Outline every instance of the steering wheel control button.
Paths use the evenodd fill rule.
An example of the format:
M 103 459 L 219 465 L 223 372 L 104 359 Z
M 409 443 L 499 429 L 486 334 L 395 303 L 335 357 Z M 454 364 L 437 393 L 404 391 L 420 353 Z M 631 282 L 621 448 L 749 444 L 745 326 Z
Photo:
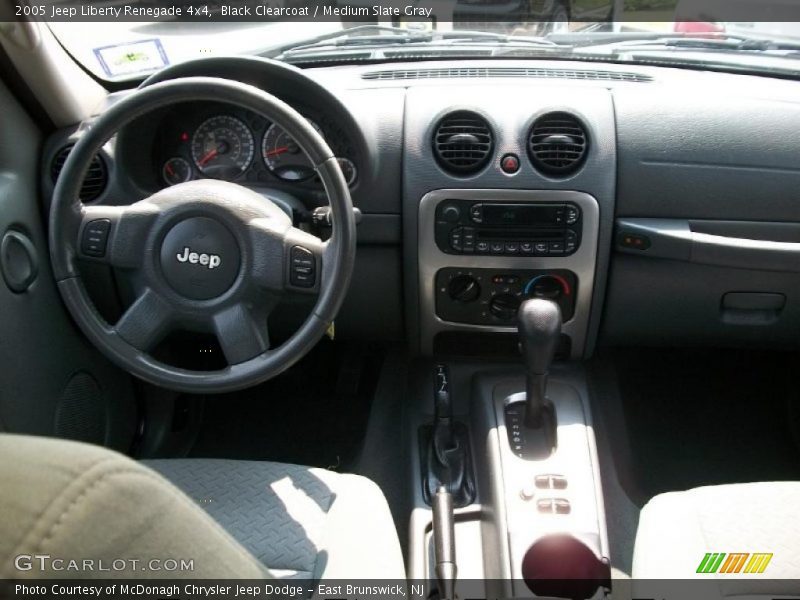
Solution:
M 87 256 L 99 258 L 105 256 L 111 223 L 109 219 L 98 219 L 90 222 L 85 226 L 82 233 L 81 246 L 81 252 Z
M 316 265 L 314 257 L 311 251 L 301 246 L 295 246 L 291 248 L 290 257 L 290 282 L 293 286 L 305 288 L 313 288 L 316 282 Z
M 161 250 L 161 267 L 165 278 L 171 287 L 184 297 L 195 300 L 207 300 L 220 296 L 230 288 L 239 273 L 240 265 L 240 254 L 238 245 L 232 233 L 223 225 L 217 221 L 206 217 L 193 217 L 180 222 L 171 229 L 164 239 Z
M 506 154 L 501 158 L 500 165 L 503 172 L 510 175 L 515 174 L 519 170 L 520 166 L 520 162 L 518 156 L 514 154 Z

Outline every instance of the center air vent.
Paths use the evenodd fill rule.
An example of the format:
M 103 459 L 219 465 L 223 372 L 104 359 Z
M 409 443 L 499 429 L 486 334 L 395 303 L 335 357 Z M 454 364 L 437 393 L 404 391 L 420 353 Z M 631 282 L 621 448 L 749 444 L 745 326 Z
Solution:
M 493 148 L 493 134 L 487 122 L 482 116 L 470 111 L 457 111 L 446 116 L 440 121 L 434 133 L 433 140 L 433 149 L 437 160 L 444 169 L 457 174 L 465 175 L 474 173 L 481 169 L 491 159 Z
M 100 156 L 95 156 L 91 162 L 81 188 L 80 193 L 80 199 L 85 202 L 89 202 L 98 198 L 104 190 L 108 181 L 106 166 L 103 160 Z M 58 151 L 52 161 L 51 168 L 51 176 L 53 183 L 56 183 L 66 160 L 73 147 L 74 146 L 70 145 L 62 148 Z
M 567 176 L 577 171 L 585 158 L 588 148 L 588 140 L 584 126 L 574 115 L 563 112 L 552 112 L 539 117 L 534 123 L 531 129 L 528 141 L 528 154 L 534 166 L 543 173 L 556 176 Z

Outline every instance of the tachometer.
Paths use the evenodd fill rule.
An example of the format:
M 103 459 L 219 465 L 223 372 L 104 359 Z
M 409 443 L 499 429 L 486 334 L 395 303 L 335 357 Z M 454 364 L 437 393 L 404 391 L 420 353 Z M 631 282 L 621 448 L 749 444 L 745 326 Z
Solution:
M 249 128 L 239 119 L 225 115 L 218 115 L 210 118 L 203 122 L 194 133 L 191 146 L 192 156 L 195 163 L 200 172 L 209 177 L 220 179 L 234 179 L 246 170 L 252 161 L 254 150 L 254 138 Z
M 288 181 L 301 181 L 314 176 L 314 169 L 311 162 L 295 140 L 288 135 L 279 125 L 272 124 L 265 133 L 262 144 L 262 155 L 266 166 L 275 176 Z M 310 124 L 323 136 L 322 130 L 316 124 L 309 120 Z

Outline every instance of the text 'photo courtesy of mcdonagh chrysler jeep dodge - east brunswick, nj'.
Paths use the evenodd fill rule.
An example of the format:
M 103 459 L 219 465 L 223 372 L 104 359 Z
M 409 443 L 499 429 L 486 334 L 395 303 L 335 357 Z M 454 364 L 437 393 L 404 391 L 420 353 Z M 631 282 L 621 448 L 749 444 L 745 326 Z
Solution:
M 800 600 L 800 0 L 0 0 L 0 599 L 143 600 Z

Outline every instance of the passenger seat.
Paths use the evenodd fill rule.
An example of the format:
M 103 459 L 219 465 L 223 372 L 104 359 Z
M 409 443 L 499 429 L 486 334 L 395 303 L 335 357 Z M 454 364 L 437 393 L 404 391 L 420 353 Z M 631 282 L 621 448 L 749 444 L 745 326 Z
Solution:
M 700 578 L 715 580 L 720 584 L 720 596 L 755 593 L 761 595 L 798 594 L 800 582 L 800 482 L 761 482 L 703 487 L 681 492 L 671 492 L 656 496 L 642 509 L 635 545 L 632 574 L 635 580 L 679 579 Z M 763 568 L 761 573 L 745 573 L 749 564 L 752 570 L 758 559 Z M 706 554 L 725 554 L 724 558 L 713 557 L 714 565 Z M 773 556 L 752 558 L 754 554 L 769 554 Z M 731 553 L 749 555 L 731 557 Z

